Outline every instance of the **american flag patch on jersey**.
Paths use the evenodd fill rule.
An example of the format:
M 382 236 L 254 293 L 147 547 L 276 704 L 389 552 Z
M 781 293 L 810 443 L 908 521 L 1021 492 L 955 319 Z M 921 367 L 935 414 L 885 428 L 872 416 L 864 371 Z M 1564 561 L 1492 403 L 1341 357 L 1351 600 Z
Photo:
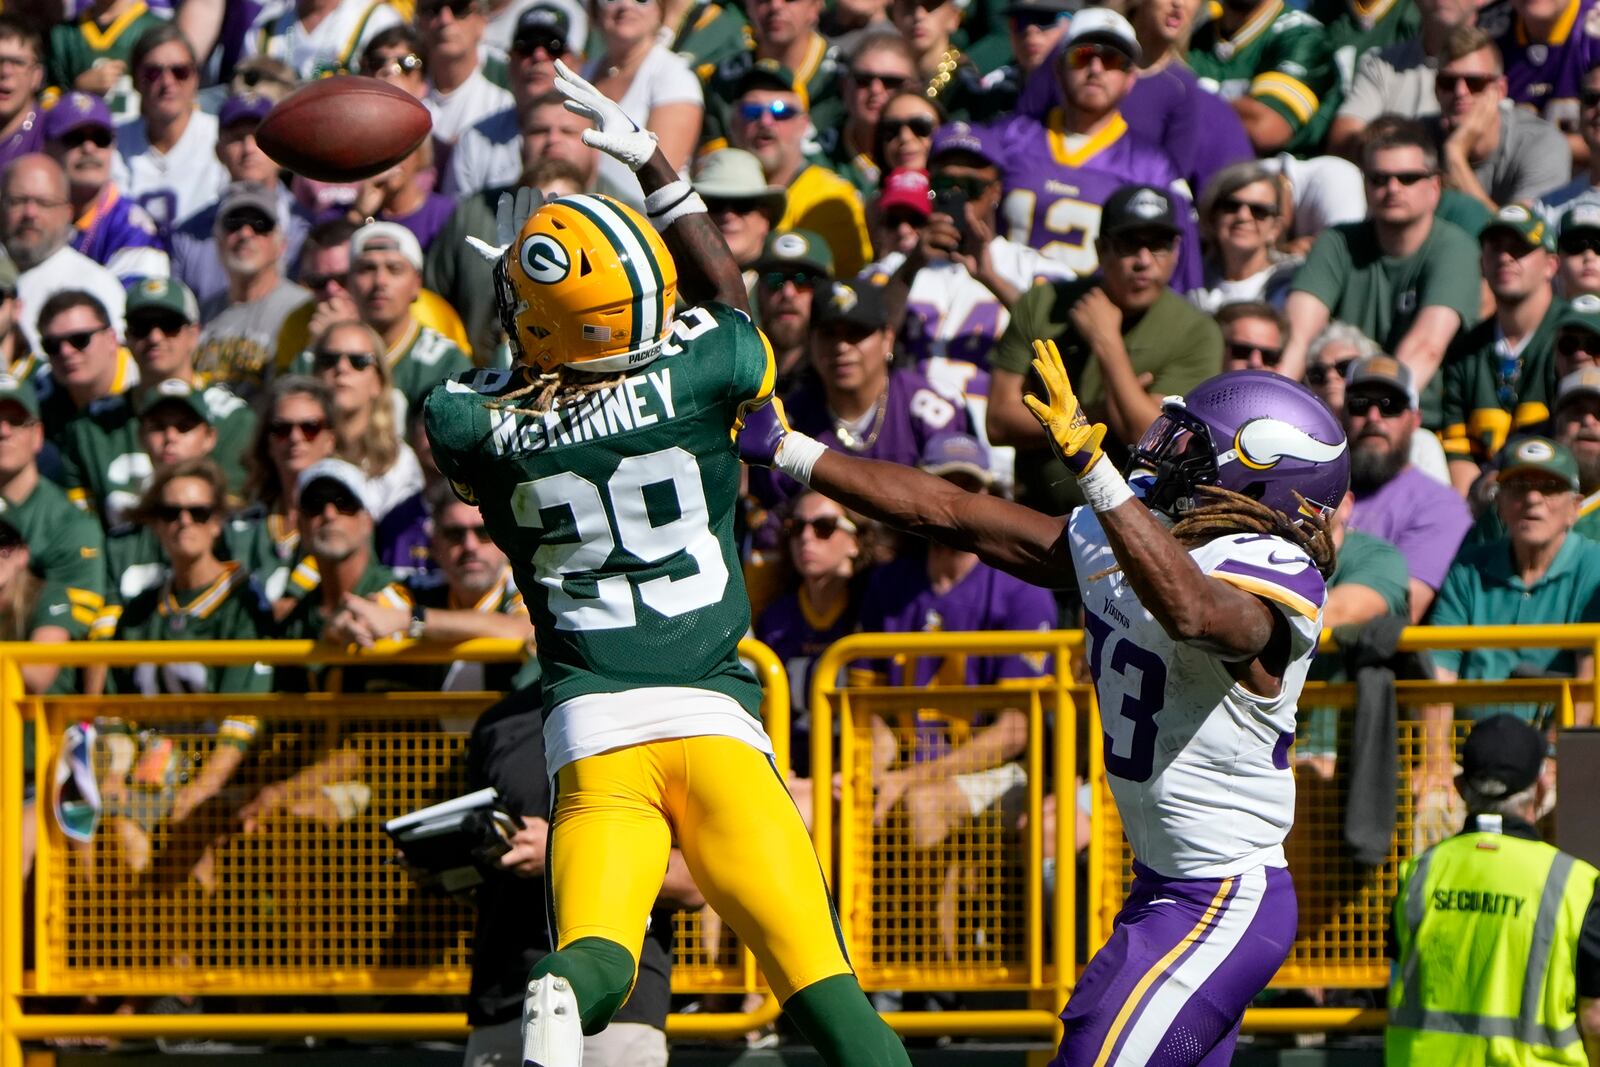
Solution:
M 583 338 L 587 341 L 606 342 L 611 340 L 612 328 L 605 326 L 583 325 Z

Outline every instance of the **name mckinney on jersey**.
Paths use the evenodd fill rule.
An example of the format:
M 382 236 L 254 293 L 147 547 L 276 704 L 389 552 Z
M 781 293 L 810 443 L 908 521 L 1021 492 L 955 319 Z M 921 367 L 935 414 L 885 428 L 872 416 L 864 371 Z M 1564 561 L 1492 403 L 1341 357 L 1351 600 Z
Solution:
M 491 431 L 490 448 L 499 456 L 537 452 L 558 446 L 579 444 L 655 424 L 675 417 L 670 367 L 662 366 L 593 393 L 572 404 L 547 412 L 540 418 L 489 409 Z M 654 398 L 646 390 L 646 385 L 654 392 Z

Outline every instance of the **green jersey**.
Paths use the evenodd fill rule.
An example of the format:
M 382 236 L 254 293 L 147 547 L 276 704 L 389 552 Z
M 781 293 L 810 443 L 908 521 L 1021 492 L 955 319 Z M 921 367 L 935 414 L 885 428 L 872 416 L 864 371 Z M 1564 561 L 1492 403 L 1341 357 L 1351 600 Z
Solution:
M 243 563 L 261 586 L 269 600 L 274 602 L 286 595 L 289 575 L 301 558 L 299 551 L 299 529 L 282 515 L 268 512 L 264 507 L 256 506 L 234 516 L 229 522 L 225 532 L 232 557 Z
M 94 635 L 97 639 L 113 637 L 118 613 L 112 609 L 120 605 L 127 605 L 148 591 L 161 585 L 167 576 L 169 563 L 161 546 L 152 531 L 146 526 L 124 523 L 107 531 L 105 542 L 106 593 L 107 611 Z
M 51 28 L 47 51 L 47 84 L 57 87 L 64 93 L 75 88 L 76 79 L 101 61 L 116 60 L 129 66 L 134 46 L 145 32 L 165 24 L 166 20 L 152 13 L 145 3 L 139 1 L 107 25 L 101 26 L 91 17 L 86 17 L 75 25 L 59 24 Z M 138 114 L 138 97 L 132 81 L 130 67 L 105 95 L 107 105 L 118 120 L 134 117 Z
M 1340 82 L 1327 29 L 1312 16 L 1287 6 L 1282 0 L 1265 0 L 1230 38 L 1223 35 L 1220 19 L 1213 18 L 1195 31 L 1187 59 L 1202 85 L 1230 100 L 1247 95 L 1278 113 L 1293 131 L 1283 149 L 1303 157 L 1317 154 L 1340 101 Z
M 493 410 L 487 404 L 526 384 L 527 372 L 484 369 L 447 382 L 428 396 L 424 418 L 436 463 L 464 499 L 479 506 L 491 537 L 506 552 L 534 623 L 547 707 L 578 697 L 653 687 L 684 687 L 724 694 L 757 716 L 762 691 L 737 656 L 737 644 L 749 628 L 750 612 L 732 531 L 741 475 L 732 435 L 746 405 L 769 394 L 776 371 L 771 348 L 746 315 L 726 305 L 714 304 L 683 310 L 660 357 L 625 374 L 620 382 L 540 417 Z
M 1442 444 L 1449 458 L 1488 463 L 1514 434 L 1536 432 L 1550 420 L 1555 394 L 1555 334 L 1565 303 L 1555 297 L 1541 322 L 1514 353 L 1509 350 L 1494 317 L 1458 335 L 1446 353 L 1441 374 L 1444 380 L 1442 404 Z
M 416 408 L 435 385 L 450 377 L 472 369 L 474 365 L 460 347 L 431 327 L 421 325 L 413 320 L 411 330 L 389 350 L 387 357 L 392 385 L 405 399 L 408 411 Z M 296 361 L 293 373 L 312 374 L 312 354 L 308 349 Z
M 747 26 L 740 47 L 720 62 L 706 62 L 695 69 L 703 84 L 705 106 L 700 151 L 704 153 L 727 146 L 733 107 L 737 99 L 740 81 L 757 61 L 755 37 Z M 838 49 L 813 30 L 805 58 L 793 73 L 797 81 L 804 85 L 811 127 L 809 137 L 814 138 L 816 132 L 841 124 L 845 118 L 840 85 L 840 73 L 844 60 Z
M 687 9 L 670 50 L 687 60 L 691 65 L 716 64 L 745 48 L 747 20 L 737 4 L 725 5 L 703 0 Z
M 277 672 L 277 690 L 284 692 L 326 691 L 354 693 L 407 688 L 393 684 L 394 666 L 330 668 L 315 664 L 308 664 L 302 667 L 280 667 Z M 277 626 L 277 638 L 320 641 L 328 618 L 325 612 L 315 560 L 309 557 L 301 564 L 311 564 L 312 582 Z M 385 606 L 410 609 L 410 594 L 390 570 L 381 564 L 369 548 L 367 565 L 350 591 L 358 596 L 377 600 Z
M 116 617 L 115 639 L 167 641 L 254 640 L 272 636 L 274 629 L 269 606 L 247 570 L 237 562 L 227 562 L 218 578 L 202 589 L 174 590 L 170 578 L 136 597 L 124 607 L 112 608 L 109 613 Z M 273 668 L 263 664 L 241 665 L 219 668 L 200 663 L 185 662 L 112 669 L 108 679 L 113 692 L 151 695 L 185 693 L 259 693 L 272 691 Z
M 1412 0 L 1312 0 L 1307 8 L 1308 13 L 1326 26 L 1343 90 L 1349 89 L 1356 66 L 1367 51 L 1418 37 L 1421 26 L 1421 13 Z
M 97 399 L 77 418 L 68 423 L 60 434 L 61 468 L 57 480 L 72 501 L 83 509 L 98 513 L 107 529 L 123 521 L 137 503 L 154 466 L 144 450 L 131 393 Z M 213 456 L 225 473 L 230 491 L 237 493 L 243 490 L 246 475 L 243 464 L 255 434 L 256 416 L 247 403 L 222 386 L 211 386 L 201 392 L 218 437 Z
M 97 521 L 74 506 L 56 485 L 41 478 L 32 491 L 23 501 L 13 501 L 0 497 L 0 514 L 4 514 L 17 526 L 30 550 L 30 570 L 46 582 L 62 585 L 73 607 L 86 607 L 93 618 L 104 608 L 105 581 L 104 566 L 104 536 Z
M 502 692 L 523 688 L 537 679 L 536 661 L 507 662 L 464 661 L 407 668 L 409 678 L 415 679 L 417 691 L 449 692 L 478 691 Z M 424 609 L 478 612 L 487 615 L 502 615 L 527 618 L 527 607 L 508 567 L 480 597 L 458 599 L 439 572 L 415 575 L 406 582 L 415 604 Z

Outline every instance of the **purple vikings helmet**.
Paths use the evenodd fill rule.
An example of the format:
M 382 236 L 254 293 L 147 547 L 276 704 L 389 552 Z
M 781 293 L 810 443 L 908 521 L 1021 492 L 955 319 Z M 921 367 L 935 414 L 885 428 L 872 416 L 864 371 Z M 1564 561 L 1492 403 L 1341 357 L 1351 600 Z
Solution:
M 1296 491 L 1325 518 L 1338 506 L 1349 486 L 1350 454 L 1341 422 L 1307 387 L 1268 370 L 1244 370 L 1219 374 L 1197 385 L 1185 398 L 1167 397 L 1162 410 L 1131 454 L 1130 470 L 1147 470 L 1155 476 L 1144 498 L 1150 506 L 1175 518 L 1195 505 L 1195 486 L 1214 485 L 1246 495 L 1292 518 L 1307 514 L 1294 495 Z

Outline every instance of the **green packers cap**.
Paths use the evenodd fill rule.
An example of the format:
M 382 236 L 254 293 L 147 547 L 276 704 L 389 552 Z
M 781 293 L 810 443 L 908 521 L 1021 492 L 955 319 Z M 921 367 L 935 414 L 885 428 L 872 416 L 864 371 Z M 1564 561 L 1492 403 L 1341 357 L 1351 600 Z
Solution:
M 40 414 L 38 399 L 33 386 L 8 374 L 0 374 L 0 404 L 7 401 L 18 403 L 32 418 L 38 418 Z
M 797 229 L 777 232 L 768 235 L 760 255 L 752 266 L 757 272 L 782 271 L 803 268 L 822 274 L 831 280 L 834 276 L 834 263 L 830 247 L 820 235 L 810 230 Z
M 1580 490 L 1578 467 L 1572 454 L 1564 445 L 1545 437 L 1532 436 L 1520 438 L 1507 445 L 1502 453 L 1497 481 L 1504 481 L 1514 473 L 1532 471 L 1549 474 L 1568 484 L 1574 493 Z
M 175 279 L 149 278 L 137 282 L 128 289 L 125 312 L 126 317 L 130 318 L 142 311 L 164 311 L 179 315 L 190 324 L 198 324 L 200 316 L 196 297 L 184 283 Z
M 1580 328 L 1600 337 L 1600 297 L 1592 294 L 1584 294 L 1572 299 L 1561 312 L 1556 323 L 1558 332 L 1569 327 Z
M 1592 201 L 1581 201 L 1569 209 L 1562 217 L 1560 223 L 1560 235 L 1565 236 L 1572 233 L 1585 232 L 1600 233 L 1600 204 Z
M 797 78 L 793 71 L 776 60 L 766 58 L 757 60 L 746 69 L 734 83 L 734 96 L 739 97 L 754 89 L 773 89 L 795 93 L 800 97 L 802 105 L 807 111 L 811 107 L 805 82 Z
M 1481 228 L 1479 235 L 1480 241 L 1496 230 L 1510 231 L 1521 237 L 1529 248 L 1542 248 L 1547 251 L 1555 251 L 1555 230 L 1538 214 L 1519 204 L 1511 204 L 1503 207 Z
M 204 423 L 211 424 L 212 420 L 211 413 L 201 392 L 182 379 L 168 378 L 141 392 L 136 404 L 136 413 L 141 419 L 163 404 L 174 403 L 184 405 L 197 414 Z

